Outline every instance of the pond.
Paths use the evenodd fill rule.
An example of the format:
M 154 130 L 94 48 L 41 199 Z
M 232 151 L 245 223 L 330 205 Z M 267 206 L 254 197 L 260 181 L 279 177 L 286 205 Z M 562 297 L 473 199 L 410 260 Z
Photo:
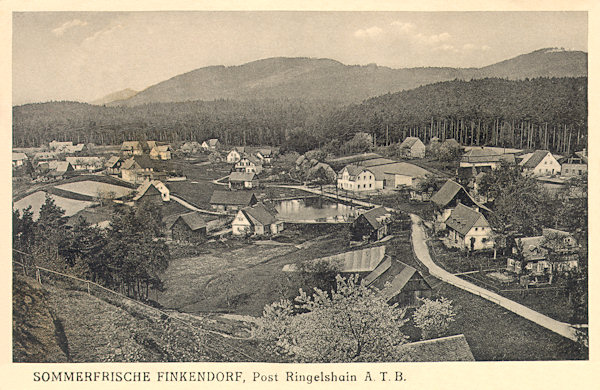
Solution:
M 311 198 L 288 200 L 276 201 L 275 206 L 279 218 L 285 221 L 295 222 L 306 221 L 319 221 L 328 222 L 350 220 L 357 215 L 357 209 L 356 207 L 317 197 L 309 197 Z
M 38 191 L 25 197 L 14 203 L 14 209 L 22 210 L 29 206 L 32 206 L 33 218 L 36 221 L 39 217 L 39 212 L 42 205 L 45 201 L 45 197 L 46 193 L 43 191 Z M 94 202 L 75 200 L 54 195 L 50 195 L 54 200 L 56 205 L 65 211 L 65 216 L 71 216 L 83 209 L 92 205 Z

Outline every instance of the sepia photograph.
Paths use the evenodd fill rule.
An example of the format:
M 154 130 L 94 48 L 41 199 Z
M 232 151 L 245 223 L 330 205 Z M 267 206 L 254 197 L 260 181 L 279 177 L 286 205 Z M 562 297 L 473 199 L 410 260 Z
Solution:
M 12 363 L 139 363 L 162 362 L 340 363 L 588 361 L 588 11 L 451 12 L 359 11 L 188 11 L 12 11 L 12 93 Z M 304 372 L 254 373 L 236 379 L 236 370 L 165 374 L 156 381 L 274 382 L 363 382 L 369 379 L 333 365 L 309 378 Z M 71 382 L 68 372 L 39 371 L 30 380 L 36 382 Z M 400 371 L 389 374 L 393 383 L 406 380 Z M 124 381 L 127 373 L 109 372 L 113 381 Z

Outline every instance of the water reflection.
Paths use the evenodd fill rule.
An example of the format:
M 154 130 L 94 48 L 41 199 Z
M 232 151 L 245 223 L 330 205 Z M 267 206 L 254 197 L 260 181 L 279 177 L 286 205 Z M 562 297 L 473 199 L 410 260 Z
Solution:
M 334 202 L 323 198 L 313 197 L 311 198 L 279 201 L 275 203 L 275 207 L 278 212 L 278 217 L 284 220 L 297 221 L 312 221 L 349 220 L 358 214 L 356 207 Z

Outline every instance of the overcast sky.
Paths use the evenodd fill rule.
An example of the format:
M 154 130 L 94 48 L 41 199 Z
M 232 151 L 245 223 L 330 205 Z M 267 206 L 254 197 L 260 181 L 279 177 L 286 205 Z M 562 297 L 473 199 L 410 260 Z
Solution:
M 346 64 L 376 64 L 396 68 L 427 66 L 480 67 L 542 48 L 553 47 L 587 51 L 587 14 L 583 12 L 366 12 L 67 12 L 37 12 L 33 13 L 15 13 L 13 19 L 13 104 L 59 100 L 89 101 L 125 88 L 140 90 L 179 74 L 208 65 L 238 65 L 259 59 L 277 56 L 331 58 Z

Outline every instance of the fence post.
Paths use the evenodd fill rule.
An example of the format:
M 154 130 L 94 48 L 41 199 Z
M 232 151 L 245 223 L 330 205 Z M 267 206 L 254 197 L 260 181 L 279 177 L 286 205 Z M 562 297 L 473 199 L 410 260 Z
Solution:
M 36 278 L 39 283 L 42 284 L 41 277 L 41 273 L 38 267 L 36 267 Z
M 90 283 L 89 282 L 85 283 L 87 284 L 87 287 L 88 295 L 92 295 L 90 293 Z

